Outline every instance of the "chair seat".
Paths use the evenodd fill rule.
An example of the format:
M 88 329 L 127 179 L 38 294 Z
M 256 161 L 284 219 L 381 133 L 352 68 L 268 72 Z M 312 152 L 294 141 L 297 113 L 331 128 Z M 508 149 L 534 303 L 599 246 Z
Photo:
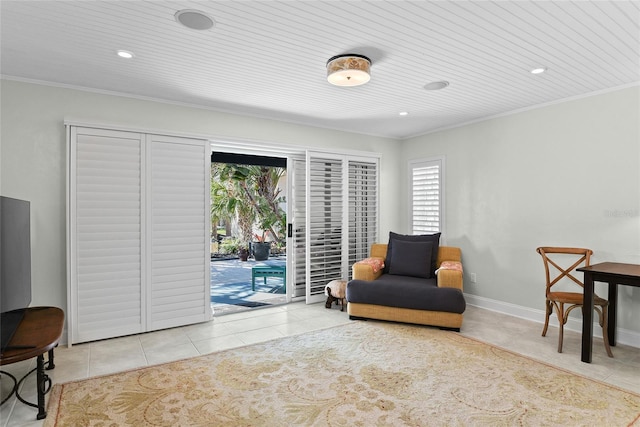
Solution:
M 561 303 L 583 305 L 583 294 L 574 292 L 550 292 L 547 297 L 548 300 L 555 301 Z M 608 301 L 594 294 L 594 305 L 607 305 Z

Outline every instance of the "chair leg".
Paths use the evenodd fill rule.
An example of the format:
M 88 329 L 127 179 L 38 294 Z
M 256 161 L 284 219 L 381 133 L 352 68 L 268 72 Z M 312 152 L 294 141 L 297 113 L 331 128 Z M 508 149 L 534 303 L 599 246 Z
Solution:
M 549 322 L 549 318 L 552 312 L 552 306 L 551 302 L 547 300 L 546 303 L 545 323 L 543 328 L 542 335 L 543 337 L 546 336 L 547 331 Z
M 608 324 L 608 311 L 607 313 L 608 308 L 605 306 L 603 306 L 602 309 L 600 321 L 600 324 L 602 328 L 603 338 L 604 343 L 606 351 L 609 357 L 614 358 L 610 347 L 607 328 Z
M 564 306 L 561 302 L 559 308 L 557 308 L 557 315 L 559 323 L 559 328 L 558 349 L 558 353 L 562 353 L 563 341 L 563 335 L 565 320 L 564 310 Z

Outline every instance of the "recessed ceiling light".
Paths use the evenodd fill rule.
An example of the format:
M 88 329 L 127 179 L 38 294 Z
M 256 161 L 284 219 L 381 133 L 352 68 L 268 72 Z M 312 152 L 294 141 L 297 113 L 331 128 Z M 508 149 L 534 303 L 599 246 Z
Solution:
M 210 17 L 204 13 L 200 11 L 191 9 L 186 9 L 178 11 L 174 14 L 176 21 L 188 28 L 201 31 L 211 29 L 215 25 L 215 21 Z
M 409 113 L 406 111 L 402 111 L 398 113 L 400 116 L 407 116 Z
M 118 50 L 117 53 L 118 56 L 122 58 L 129 59 L 133 58 L 134 56 L 135 55 L 131 52 L 124 50 Z
M 533 74 L 541 74 L 547 71 L 547 68 L 545 67 L 539 67 L 532 69 L 530 72 Z
M 449 86 L 449 82 L 445 81 L 435 81 L 429 83 L 424 86 L 424 89 L 429 90 L 440 90 L 445 88 Z

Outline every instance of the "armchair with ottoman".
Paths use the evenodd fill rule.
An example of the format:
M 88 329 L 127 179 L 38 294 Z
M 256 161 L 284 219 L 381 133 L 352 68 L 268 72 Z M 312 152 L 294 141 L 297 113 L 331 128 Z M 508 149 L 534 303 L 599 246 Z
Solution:
M 463 277 L 460 248 L 447 246 L 439 246 L 440 233 L 431 235 L 413 236 L 390 233 L 389 244 L 372 244 L 370 257 L 353 265 L 353 280 L 348 282 L 346 291 L 347 309 L 350 319 L 374 319 L 426 325 L 459 331 L 461 326 L 466 305 L 462 291 L 463 287 Z

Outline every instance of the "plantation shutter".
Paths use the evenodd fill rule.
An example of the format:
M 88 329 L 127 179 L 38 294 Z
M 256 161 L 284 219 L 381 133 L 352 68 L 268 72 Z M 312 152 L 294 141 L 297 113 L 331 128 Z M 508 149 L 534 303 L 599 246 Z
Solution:
M 368 257 L 371 245 L 376 242 L 378 234 L 378 163 L 369 159 L 350 160 L 348 181 L 349 191 L 349 207 L 348 211 L 349 223 L 348 227 L 349 233 L 349 259 L 348 278 L 352 279 L 352 271 L 351 266 L 356 262 Z
M 413 235 L 424 234 L 430 234 L 442 231 L 442 181 L 443 159 L 433 159 L 435 160 L 418 161 L 410 163 L 411 203 L 411 227 Z
M 68 260 L 68 331 L 70 344 L 120 336 L 203 321 L 210 319 L 209 273 L 209 149 L 206 141 L 113 130 L 80 127 L 69 125 Z
M 210 165 L 208 144 L 204 141 L 155 135 L 149 135 L 150 142 L 151 218 L 149 235 L 151 251 L 149 298 L 150 303 L 149 330 L 159 329 L 192 323 L 204 320 L 210 309 L 209 265 L 210 261 L 209 237 L 210 233 L 209 206 L 209 173 Z
M 70 191 L 69 196 L 70 212 L 74 219 L 69 228 L 69 273 L 70 285 L 68 307 L 70 342 L 80 342 L 136 333 L 144 331 L 145 301 L 143 291 L 143 279 L 144 249 L 141 243 L 145 227 L 143 203 L 144 197 L 142 159 L 144 155 L 144 135 L 137 133 L 111 131 L 96 129 L 78 129 L 74 127 L 72 131 L 70 151 Z
M 371 244 L 376 242 L 378 234 L 378 158 L 324 153 L 308 152 L 307 157 L 306 193 L 307 237 L 307 254 L 306 262 L 308 282 L 306 288 L 307 302 L 323 300 L 325 285 L 333 280 L 347 280 L 351 278 L 351 268 L 352 264 L 368 256 Z
M 306 167 L 306 163 L 304 159 L 292 158 L 289 164 L 288 173 L 292 175 L 290 181 L 292 185 L 291 194 L 291 203 L 292 209 L 289 221 L 292 225 L 292 250 L 287 253 L 292 254 L 293 259 L 288 261 L 293 267 L 293 274 L 288 275 L 294 280 L 293 290 L 293 297 L 304 297 L 306 294 Z
M 306 272 L 306 295 L 307 303 L 321 301 L 324 297 L 324 291 L 326 284 L 332 280 L 346 278 L 346 260 L 343 260 L 343 239 L 345 228 L 345 217 L 347 205 L 344 187 L 344 178 L 345 168 L 343 156 L 334 156 L 324 153 L 317 154 L 309 152 L 307 158 L 306 192 L 307 196 L 306 209 L 307 213 Z

